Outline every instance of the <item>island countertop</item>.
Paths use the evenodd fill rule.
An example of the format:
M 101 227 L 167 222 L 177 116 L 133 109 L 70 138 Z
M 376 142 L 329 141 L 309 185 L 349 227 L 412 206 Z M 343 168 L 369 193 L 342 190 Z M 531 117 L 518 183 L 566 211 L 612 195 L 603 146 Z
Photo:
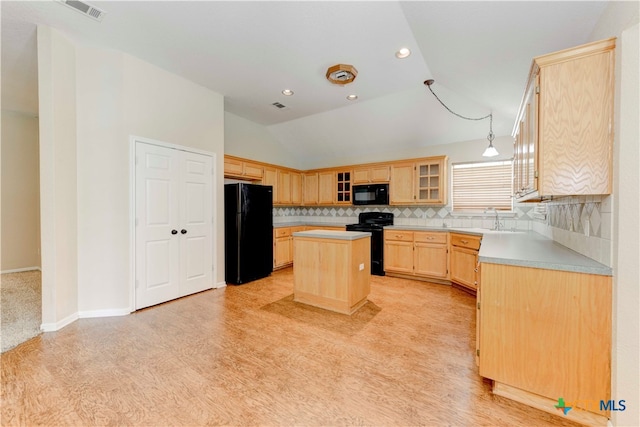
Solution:
M 320 238 L 327 239 L 350 240 L 356 240 L 372 236 L 370 232 L 347 231 L 327 230 L 320 230 L 310 230 L 306 231 L 294 232 L 292 236 L 297 237 Z

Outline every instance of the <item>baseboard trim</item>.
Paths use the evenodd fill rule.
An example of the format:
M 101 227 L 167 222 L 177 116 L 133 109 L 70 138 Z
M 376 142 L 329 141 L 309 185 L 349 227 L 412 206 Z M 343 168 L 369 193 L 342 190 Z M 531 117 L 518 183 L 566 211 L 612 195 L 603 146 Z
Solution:
M 129 315 L 132 311 L 128 308 L 124 308 L 120 309 L 115 309 L 97 310 L 81 311 L 77 314 L 79 318 L 92 318 L 109 317 L 113 317 Z
M 78 319 L 78 313 L 76 312 L 64 318 L 57 322 L 53 323 L 43 323 L 40 328 L 44 332 L 54 332 L 59 330 L 72 323 Z
M 607 426 L 609 420 L 606 416 L 574 407 L 565 415 L 555 407 L 559 400 L 554 400 L 501 383 L 494 381 L 493 390 L 494 394 L 511 399 L 530 406 L 555 415 L 587 426 L 602 427 Z
M 31 271 L 38 270 L 36 271 L 41 271 L 41 267 L 35 266 L 30 267 L 21 268 L 17 269 L 5 270 L 0 271 L 0 274 L 5 274 L 22 272 Z
M 215 287 L 215 289 L 218 289 L 226 287 L 227 285 L 225 281 L 221 281 L 223 282 L 218 282 Z

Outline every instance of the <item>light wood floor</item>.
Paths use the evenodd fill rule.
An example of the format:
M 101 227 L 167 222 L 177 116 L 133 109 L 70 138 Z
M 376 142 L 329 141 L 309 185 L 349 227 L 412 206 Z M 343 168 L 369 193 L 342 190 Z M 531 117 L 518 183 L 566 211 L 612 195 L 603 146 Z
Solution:
M 563 419 L 490 394 L 490 384 L 478 376 L 474 360 L 475 320 L 475 297 L 448 286 L 374 276 L 369 302 L 352 316 L 341 315 L 292 302 L 292 269 L 288 269 L 256 282 L 209 291 L 120 317 L 79 320 L 57 332 L 43 334 L 1 355 L 1 425 L 104 426 L 295 425 L 356 425 L 389 426 L 410 425 L 511 426 L 576 425 Z

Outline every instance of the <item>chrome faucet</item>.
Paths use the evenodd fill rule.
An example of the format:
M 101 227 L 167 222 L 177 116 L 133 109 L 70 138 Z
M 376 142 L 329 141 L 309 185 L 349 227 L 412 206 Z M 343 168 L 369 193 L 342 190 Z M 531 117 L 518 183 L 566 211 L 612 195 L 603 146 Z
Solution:
M 495 214 L 494 227 L 493 229 L 498 231 L 499 229 L 500 231 L 500 225 L 498 213 L 497 209 L 496 209 L 492 207 L 485 209 L 485 211 L 483 212 L 487 213 L 493 211 Z

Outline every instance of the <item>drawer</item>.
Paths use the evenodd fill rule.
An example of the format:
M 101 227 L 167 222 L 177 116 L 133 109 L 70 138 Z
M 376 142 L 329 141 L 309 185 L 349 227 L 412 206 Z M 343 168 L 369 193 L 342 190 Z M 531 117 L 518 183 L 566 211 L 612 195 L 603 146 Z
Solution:
M 277 238 L 291 236 L 291 228 L 289 227 L 284 227 L 280 228 L 275 228 L 274 231 L 274 236 Z
M 414 242 L 432 243 L 447 244 L 447 232 L 414 232 Z
M 451 245 L 454 246 L 463 247 L 476 250 L 480 249 L 480 244 L 481 238 L 478 236 L 473 236 L 461 234 L 457 234 L 451 233 Z
M 385 230 L 384 234 L 386 240 L 407 241 L 413 241 L 414 231 L 390 230 Z
M 304 226 L 295 226 L 290 228 L 290 234 L 293 235 L 293 233 L 298 232 L 305 231 L 306 227 Z

